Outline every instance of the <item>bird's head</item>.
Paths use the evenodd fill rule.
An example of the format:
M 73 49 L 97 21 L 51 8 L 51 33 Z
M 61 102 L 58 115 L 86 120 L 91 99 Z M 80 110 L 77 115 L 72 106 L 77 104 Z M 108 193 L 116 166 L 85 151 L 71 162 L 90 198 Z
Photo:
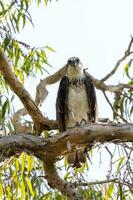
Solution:
M 82 78 L 84 76 L 83 69 L 84 69 L 82 64 L 79 58 L 77 57 L 72 57 L 68 59 L 67 64 L 67 74 L 69 79 L 75 79 Z

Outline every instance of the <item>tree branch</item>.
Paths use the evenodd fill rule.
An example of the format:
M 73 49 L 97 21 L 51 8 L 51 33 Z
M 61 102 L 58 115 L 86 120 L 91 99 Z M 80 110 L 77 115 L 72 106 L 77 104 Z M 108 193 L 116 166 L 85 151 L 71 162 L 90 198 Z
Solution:
M 50 130 L 54 127 L 56 130 L 57 126 L 57 125 L 55 121 L 53 120 L 49 120 L 43 116 L 41 112 L 35 103 L 32 99 L 30 95 L 26 90 L 21 83 L 16 77 L 12 70 L 4 53 L 1 47 L 0 48 L 0 70 L 4 78 L 10 87 L 17 95 L 21 101 L 31 117 L 35 125 L 35 129 L 37 133 L 39 133 L 43 130 L 46 129 Z
M 124 185 L 127 186 L 133 187 L 133 185 L 129 183 L 124 181 L 117 178 L 112 178 L 114 179 L 108 179 L 100 181 L 85 182 L 81 182 L 77 183 L 76 182 L 74 183 L 75 187 L 84 186 L 82 187 L 88 186 L 88 187 L 93 185 L 97 185 L 109 183 L 111 182 Z
M 80 148 L 81 147 L 86 147 L 89 143 L 100 142 L 100 143 L 109 142 L 119 143 L 125 141 L 133 141 L 133 124 L 86 124 L 88 125 L 80 126 L 76 127 L 70 130 L 64 132 L 59 135 L 54 136 L 51 138 L 46 139 L 31 135 L 14 135 L 0 138 L 0 150 L 1 154 L 0 157 L 0 161 L 2 161 L 7 158 L 14 155 L 22 152 L 23 151 L 31 152 L 33 154 L 37 157 L 50 163 L 56 162 L 56 161 L 60 159 L 60 156 L 63 156 L 70 152 L 72 152 L 76 147 Z
M 81 196 L 80 192 L 77 191 L 74 185 L 75 184 L 69 183 L 60 178 L 57 172 L 55 165 L 52 163 L 48 164 L 50 163 L 44 163 L 45 176 L 48 182 L 49 186 L 55 189 L 55 188 L 59 191 L 61 192 L 69 198 L 67 199 L 74 200 L 80 200 L 82 199 Z
M 132 54 L 133 54 L 133 51 L 131 51 L 132 43 L 133 45 L 133 38 L 131 35 L 131 40 L 130 41 L 127 49 L 121 59 L 118 60 L 113 70 L 103 78 L 100 80 L 103 82 L 110 78 L 117 70 L 121 63 L 128 57 Z
M 60 68 L 57 72 L 52 75 L 49 76 L 42 80 L 41 80 L 36 89 L 36 94 L 35 101 L 37 105 L 41 104 L 45 99 L 47 96 L 48 92 L 46 88 L 47 85 L 49 85 L 53 84 L 57 82 L 66 74 L 67 66 L 65 65 L 64 67 Z
M 123 122 L 128 123 L 126 119 L 125 119 L 119 114 L 115 108 L 116 107 L 113 107 L 107 96 L 105 92 L 103 91 L 104 96 L 106 100 L 110 106 L 113 112 L 113 114 L 114 114 L 120 118 Z
M 103 91 L 107 91 L 115 93 L 119 92 L 125 88 L 128 89 L 133 89 L 133 85 L 131 85 L 120 83 L 117 85 L 107 85 L 103 82 L 102 81 L 95 78 L 90 74 L 89 73 L 85 71 L 85 74 L 91 78 L 96 88 Z

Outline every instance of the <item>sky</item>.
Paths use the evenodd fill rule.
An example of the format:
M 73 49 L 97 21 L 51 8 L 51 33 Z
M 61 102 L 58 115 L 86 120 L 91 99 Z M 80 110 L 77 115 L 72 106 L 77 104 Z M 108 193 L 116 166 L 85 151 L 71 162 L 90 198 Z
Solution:
M 33 18 L 34 28 L 30 25 L 27 26 L 17 38 L 33 46 L 43 46 L 48 45 L 55 49 L 56 53 L 48 52 L 48 61 L 53 66 L 52 68 L 45 66 L 51 75 L 52 74 L 65 65 L 69 57 L 78 56 L 86 68 L 88 68 L 88 72 L 96 78 L 100 79 L 110 72 L 119 58 L 122 56 L 127 47 L 130 40 L 130 37 L 133 33 L 133 0 L 60 0 L 57 2 L 53 0 L 47 7 L 43 5 L 38 8 L 34 5 L 31 6 L 31 14 Z M 49 94 L 41 109 L 50 119 L 55 119 L 55 103 L 58 86 L 58 83 L 49 87 L 48 86 Z M 97 90 L 97 95 L 99 111 L 99 117 L 105 117 L 112 118 L 112 112 L 109 106 L 106 102 L 101 92 Z M 38 76 L 34 81 L 30 79 L 25 86 L 30 93 L 34 96 L 36 86 L 39 82 L 39 80 L 45 78 L 47 74 L 43 76 Z M 123 77 L 123 71 L 124 63 L 123 63 L 115 76 L 114 76 L 106 83 L 115 84 L 120 82 L 124 82 Z M 97 156 L 94 155 L 95 170 L 99 168 L 99 162 Z M 103 170 L 101 172 L 105 176 L 105 171 Z M 101 174 L 96 174 L 96 177 L 101 176 Z
M 31 6 L 31 14 L 33 18 L 34 28 L 30 25 L 25 28 L 19 36 L 20 39 L 34 46 L 43 46 L 48 45 L 55 49 L 56 53 L 48 52 L 48 61 L 53 66 L 52 68 L 45 66 L 48 71 L 52 74 L 55 72 L 66 63 L 69 57 L 78 56 L 90 74 L 99 79 L 105 76 L 114 66 L 117 61 L 122 55 L 126 49 L 130 40 L 130 36 L 133 32 L 133 28 L 132 24 L 133 14 L 132 10 L 133 6 L 133 1 L 131 0 L 93 0 L 60 0 L 57 2 L 53 0 L 47 7 L 43 5 L 38 8 L 34 5 Z M 55 103 L 58 83 L 49 87 L 49 94 L 41 109 L 49 118 L 55 118 Z M 101 91 L 97 91 L 98 104 L 99 108 L 99 117 L 107 117 L 112 118 L 112 112 L 109 106 L 104 99 Z M 121 67 L 121 76 L 119 71 L 109 82 L 110 84 L 119 83 L 123 73 L 123 64 Z M 46 73 L 44 76 L 40 76 L 34 80 L 34 88 L 31 79 L 26 86 L 28 90 L 32 87 L 34 89 L 39 82 L 40 78 L 44 79 L 47 75 Z

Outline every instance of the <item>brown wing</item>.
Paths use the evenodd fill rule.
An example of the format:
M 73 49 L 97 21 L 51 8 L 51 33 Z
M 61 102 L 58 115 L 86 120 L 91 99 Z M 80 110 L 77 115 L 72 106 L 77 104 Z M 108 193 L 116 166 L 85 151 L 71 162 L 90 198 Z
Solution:
M 64 76 L 61 80 L 59 85 L 58 94 L 57 92 L 56 107 L 56 119 L 58 124 L 59 130 L 60 131 L 64 131 L 66 130 L 65 117 L 66 113 L 67 115 L 67 101 L 68 91 L 69 81 L 67 76 Z
M 97 114 L 97 105 L 96 94 L 94 86 L 92 80 L 91 81 L 90 77 L 86 76 L 85 80 L 85 84 L 87 93 L 88 102 L 89 110 L 88 117 L 90 122 L 96 122 Z

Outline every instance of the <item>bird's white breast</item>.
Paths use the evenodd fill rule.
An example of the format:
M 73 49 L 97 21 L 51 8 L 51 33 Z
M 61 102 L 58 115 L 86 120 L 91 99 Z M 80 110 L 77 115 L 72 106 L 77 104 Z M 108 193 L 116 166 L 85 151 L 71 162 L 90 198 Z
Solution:
M 88 108 L 88 103 L 86 89 L 84 84 L 82 84 L 77 87 L 77 86 L 72 84 L 72 85 L 69 86 L 68 93 L 68 98 L 67 102 L 68 110 L 68 116 L 66 118 L 66 127 L 69 128 L 75 126 L 77 122 L 80 124 L 82 120 L 88 121 L 88 117 L 87 112 L 89 111 Z

